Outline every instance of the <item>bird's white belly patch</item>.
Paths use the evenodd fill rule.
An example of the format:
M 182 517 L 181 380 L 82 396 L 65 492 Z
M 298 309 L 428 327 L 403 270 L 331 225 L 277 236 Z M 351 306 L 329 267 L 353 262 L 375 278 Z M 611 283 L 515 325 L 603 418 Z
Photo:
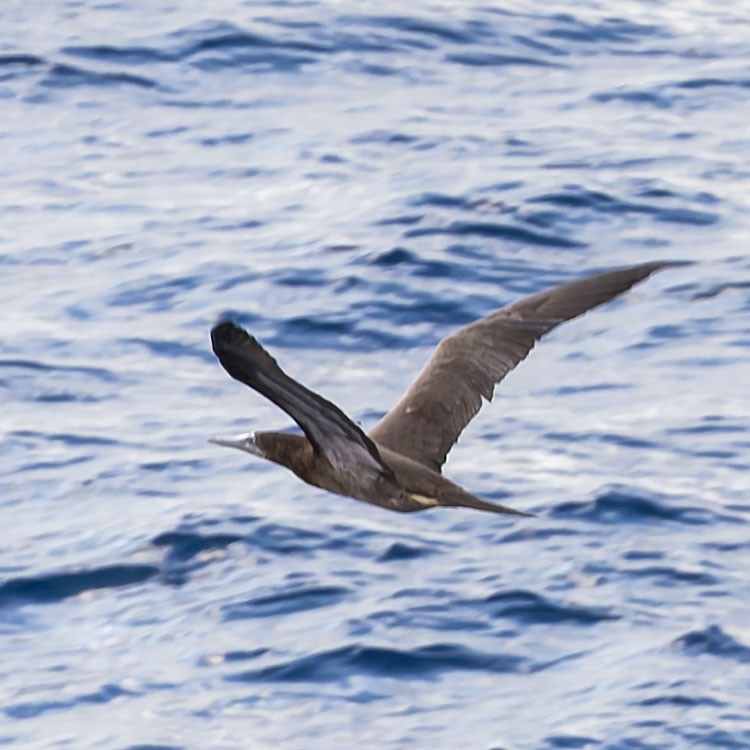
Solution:
M 437 499 L 430 497 L 414 493 L 410 493 L 409 496 L 412 500 L 420 504 L 425 506 L 430 507 L 438 505 Z

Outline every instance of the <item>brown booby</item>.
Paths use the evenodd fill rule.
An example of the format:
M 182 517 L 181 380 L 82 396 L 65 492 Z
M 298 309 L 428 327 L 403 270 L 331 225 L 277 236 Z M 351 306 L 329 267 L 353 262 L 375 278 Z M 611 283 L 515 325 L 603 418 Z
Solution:
M 213 437 L 211 443 L 237 448 L 285 466 L 305 482 L 328 491 L 395 511 L 412 512 L 438 506 L 462 507 L 523 516 L 529 514 L 480 499 L 444 477 L 440 470 L 452 446 L 482 405 L 482 399 L 491 400 L 495 384 L 526 357 L 538 339 L 558 325 L 612 299 L 659 269 L 676 263 L 655 262 L 613 270 L 566 283 L 521 300 L 468 325 L 443 339 L 410 389 L 367 435 L 338 407 L 288 376 L 254 337 L 232 322 L 221 322 L 211 330 L 212 349 L 229 375 L 254 389 L 285 411 L 301 427 L 303 435 L 275 432 L 257 432 L 229 438 Z

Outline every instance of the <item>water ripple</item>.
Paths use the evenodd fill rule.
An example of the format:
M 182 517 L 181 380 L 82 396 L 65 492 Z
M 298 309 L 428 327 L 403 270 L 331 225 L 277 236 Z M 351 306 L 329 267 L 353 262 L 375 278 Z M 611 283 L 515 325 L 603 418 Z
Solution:
M 90 591 L 107 588 L 117 588 L 142 583 L 158 575 L 159 571 L 154 565 L 122 564 L 103 566 L 89 570 L 42 574 L 30 577 L 21 577 L 9 579 L 0 585 L 0 606 L 24 602 L 53 603 Z
M 571 14 L 560 13 L 554 16 L 554 25 L 542 32 L 543 36 L 568 42 L 599 45 L 603 42 L 613 42 L 631 45 L 636 40 L 657 37 L 664 38 L 668 35 L 667 30 L 657 25 L 636 23 L 623 18 L 608 18 L 598 22 L 591 22 L 577 17 Z
M 750 646 L 744 644 L 729 635 L 719 625 L 712 625 L 702 630 L 692 631 L 681 636 L 672 642 L 673 647 L 680 650 L 693 657 L 706 655 L 729 659 L 741 663 L 750 663 Z
M 292 613 L 334 605 L 347 597 L 352 592 L 344 587 L 328 586 L 314 586 L 296 587 L 289 590 L 284 590 L 271 594 L 260 595 L 239 603 L 235 603 L 224 608 L 224 619 L 228 621 L 240 619 L 246 619 L 279 616 Z
M 602 192 L 588 190 L 579 186 L 571 186 L 565 192 L 548 193 L 530 198 L 528 202 L 549 204 L 569 209 L 574 208 L 578 209 L 582 208 L 614 215 L 641 214 L 652 216 L 660 221 L 686 224 L 697 226 L 709 226 L 716 223 L 719 217 L 713 213 L 688 209 L 683 207 L 663 207 L 648 203 L 623 200 Z M 672 197 L 672 195 L 662 195 L 658 197 Z M 652 194 L 651 198 L 657 197 Z
M 396 678 L 401 677 L 432 679 L 445 672 L 456 671 L 477 671 L 501 673 L 516 672 L 530 668 L 527 659 L 509 654 L 492 654 L 484 653 L 456 644 L 434 644 L 407 650 L 353 644 L 345 647 L 316 653 L 233 675 L 227 679 L 246 682 L 340 682 L 358 674 Z
M 51 711 L 57 711 L 66 710 L 84 704 L 107 704 L 119 698 L 136 695 L 137 694 L 116 684 L 106 684 L 96 691 L 81 695 L 67 700 L 45 701 L 21 703 L 6 707 L 2 710 L 9 718 L 18 719 L 33 719 Z
M 444 235 L 460 237 L 471 236 L 483 238 L 500 239 L 545 247 L 550 247 L 568 249 L 585 247 L 583 243 L 557 235 L 553 235 L 536 232 L 514 225 L 491 222 L 452 222 L 445 227 L 424 227 L 407 230 L 403 236 L 407 238 L 416 238 L 434 235 Z
M 559 64 L 536 58 L 522 56 L 506 55 L 490 52 L 478 52 L 462 54 L 457 53 L 446 55 L 446 61 L 474 67 L 496 67 L 519 66 L 561 67 Z
M 388 547 L 384 552 L 379 555 L 378 560 L 382 562 L 390 562 L 414 560 L 419 559 L 435 554 L 436 550 L 430 548 L 413 545 L 400 542 L 395 542 Z
M 154 547 L 164 547 L 168 549 L 167 562 L 174 562 L 181 563 L 189 561 L 206 553 L 225 549 L 230 545 L 240 541 L 244 538 L 239 535 L 227 533 L 203 534 L 195 532 L 177 531 L 161 533 L 150 542 Z
M 70 373 L 74 375 L 80 375 L 91 376 L 101 381 L 108 383 L 114 383 L 119 380 L 119 376 L 112 371 L 104 368 L 74 365 L 54 364 L 50 364 L 36 360 L 6 359 L 0 359 L 0 368 L 16 368 L 47 373 Z
M 474 605 L 492 618 L 508 618 L 515 619 L 524 624 L 540 624 L 575 623 L 579 625 L 591 625 L 605 621 L 616 620 L 620 617 L 603 608 L 586 607 L 578 605 L 556 603 L 547 598 L 533 592 L 524 590 L 511 590 L 496 593 L 474 603 Z
M 80 86 L 93 86 L 109 88 L 113 86 L 126 85 L 149 89 L 159 86 L 156 80 L 141 75 L 119 72 L 106 72 L 89 70 L 82 67 L 59 63 L 51 66 L 41 81 L 41 85 L 50 88 L 68 88 Z
M 635 494 L 625 489 L 613 489 L 589 501 L 573 501 L 560 503 L 553 508 L 552 515 L 556 517 L 575 518 L 595 523 L 615 524 L 624 523 L 650 523 L 656 520 L 669 521 L 693 525 L 711 524 L 715 518 L 714 514 L 702 508 L 675 504 L 671 501 Z

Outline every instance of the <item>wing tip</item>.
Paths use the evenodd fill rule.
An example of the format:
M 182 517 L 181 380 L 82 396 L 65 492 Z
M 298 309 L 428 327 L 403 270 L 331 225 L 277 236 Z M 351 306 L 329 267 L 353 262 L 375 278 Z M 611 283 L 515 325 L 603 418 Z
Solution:
M 211 330 L 210 336 L 214 353 L 223 367 L 232 377 L 247 383 L 246 376 L 251 372 L 256 372 L 262 369 L 267 370 L 279 368 L 277 362 L 263 347 L 258 341 L 243 328 L 231 320 L 223 320 L 215 325 Z
M 257 342 L 246 330 L 231 320 L 227 319 L 221 321 L 212 327 L 210 334 L 213 351 L 218 355 L 219 353 L 232 350 L 247 344 L 257 344 Z
M 694 265 L 695 261 L 678 259 L 678 260 L 669 259 L 665 260 L 652 261 L 629 267 L 633 270 L 642 270 L 644 279 L 653 273 L 664 269 L 682 267 Z M 624 270 L 628 270 L 627 265 L 621 269 Z

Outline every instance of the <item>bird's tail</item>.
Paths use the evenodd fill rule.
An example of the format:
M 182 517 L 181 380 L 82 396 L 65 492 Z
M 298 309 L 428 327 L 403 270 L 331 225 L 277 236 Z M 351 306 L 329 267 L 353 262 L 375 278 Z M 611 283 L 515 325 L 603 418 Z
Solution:
M 533 514 L 518 510 L 481 499 L 467 492 L 458 486 L 454 486 L 451 491 L 447 495 L 440 498 L 439 505 L 449 507 L 465 507 L 494 513 L 526 517 L 532 517 Z
M 511 515 L 525 517 L 532 517 L 534 514 L 522 511 L 498 504 L 487 501 L 474 497 L 468 499 L 462 498 L 460 502 L 452 503 L 444 503 L 444 505 L 452 507 L 465 507 L 494 513 Z

